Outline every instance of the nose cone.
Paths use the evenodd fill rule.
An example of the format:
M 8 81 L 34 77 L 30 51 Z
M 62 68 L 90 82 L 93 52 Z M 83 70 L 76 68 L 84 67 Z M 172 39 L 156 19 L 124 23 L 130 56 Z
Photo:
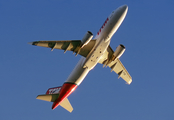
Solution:
M 128 9 L 128 6 L 126 5 L 122 5 L 124 6 L 121 6 L 124 11 Z
M 128 6 L 126 5 L 124 5 L 120 7 L 115 10 L 115 13 L 114 13 L 118 20 L 118 17 L 120 20 L 120 18 L 124 19 L 126 15 L 128 10 Z
M 127 13 L 128 9 L 128 6 L 126 5 L 124 5 L 119 8 L 122 13 Z

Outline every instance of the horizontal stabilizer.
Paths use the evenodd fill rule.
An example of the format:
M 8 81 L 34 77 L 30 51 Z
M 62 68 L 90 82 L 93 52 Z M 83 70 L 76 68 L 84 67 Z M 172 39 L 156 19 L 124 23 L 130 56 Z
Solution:
M 73 108 L 70 103 L 68 99 L 66 98 L 65 100 L 60 103 L 60 106 L 67 110 L 67 111 L 72 112 L 73 110 Z
M 51 102 L 55 102 L 56 100 L 59 96 L 59 94 L 45 94 L 43 95 L 38 95 L 36 99 L 38 99 Z

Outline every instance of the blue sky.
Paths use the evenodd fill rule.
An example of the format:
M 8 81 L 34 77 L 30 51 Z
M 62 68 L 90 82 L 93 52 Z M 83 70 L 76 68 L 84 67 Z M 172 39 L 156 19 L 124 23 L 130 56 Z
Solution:
M 156 119 L 161 120 L 174 120 L 174 89 L 173 70 L 174 66 L 173 61 L 174 56 L 173 51 L 174 51 L 173 44 L 174 18 L 173 14 L 174 8 L 174 0 L 144 0 L 140 1 L 136 0 L 89 0 L 87 1 L 77 0 L 6 0 L 0 0 L 0 53 L 1 57 L 0 62 L 0 120 L 30 120 L 43 119 L 41 120 L 56 119 L 87 120 L 92 119 L 107 120 L 105 119 L 116 120 L 152 120 Z M 103 68 L 100 63 L 90 72 L 80 86 L 69 96 L 69 100 L 74 108 L 74 112 L 70 113 L 60 107 L 56 108 L 55 110 L 51 110 L 52 103 L 38 100 L 35 99 L 38 94 L 44 94 L 48 88 L 62 85 L 75 66 L 81 56 L 76 57 L 70 52 L 63 53 L 61 50 L 55 50 L 52 52 L 47 48 L 37 47 L 29 45 L 26 43 L 38 40 L 80 40 L 88 30 L 96 34 L 109 14 L 118 7 L 127 3 L 129 9 L 126 18 L 111 40 L 111 46 L 114 50 L 120 44 L 126 45 L 126 51 L 120 59 L 131 75 L 133 79 L 132 85 L 127 85 L 121 78 L 117 79 L 118 76 L 114 72 L 110 73 L 110 68 Z

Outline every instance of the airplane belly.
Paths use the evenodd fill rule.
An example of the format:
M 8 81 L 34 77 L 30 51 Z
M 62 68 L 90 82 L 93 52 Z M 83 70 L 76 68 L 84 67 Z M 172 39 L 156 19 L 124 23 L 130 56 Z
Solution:
M 96 46 L 91 54 L 89 54 L 89 57 L 88 55 L 83 65 L 83 68 L 87 68 L 91 70 L 92 69 L 94 68 L 99 61 L 103 54 L 106 50 L 110 42 L 111 41 L 104 41 L 107 39 L 102 39 L 100 43 Z
M 87 68 L 83 68 L 83 66 L 82 66 L 85 59 L 85 58 L 82 57 L 78 63 L 69 76 L 66 81 L 68 83 L 73 83 L 77 85 L 81 85 L 80 84 L 84 79 L 90 70 Z

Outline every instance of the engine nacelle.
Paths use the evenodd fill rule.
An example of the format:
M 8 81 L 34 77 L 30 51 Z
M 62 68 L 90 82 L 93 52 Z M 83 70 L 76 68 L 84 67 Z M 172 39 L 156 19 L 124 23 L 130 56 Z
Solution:
M 125 50 L 125 46 L 121 44 L 116 48 L 116 49 L 112 56 L 112 61 L 114 61 L 116 59 L 121 57 Z
M 93 36 L 93 34 L 89 31 L 87 31 L 87 32 L 81 41 L 82 41 L 82 45 L 81 48 L 82 48 L 90 42 Z

